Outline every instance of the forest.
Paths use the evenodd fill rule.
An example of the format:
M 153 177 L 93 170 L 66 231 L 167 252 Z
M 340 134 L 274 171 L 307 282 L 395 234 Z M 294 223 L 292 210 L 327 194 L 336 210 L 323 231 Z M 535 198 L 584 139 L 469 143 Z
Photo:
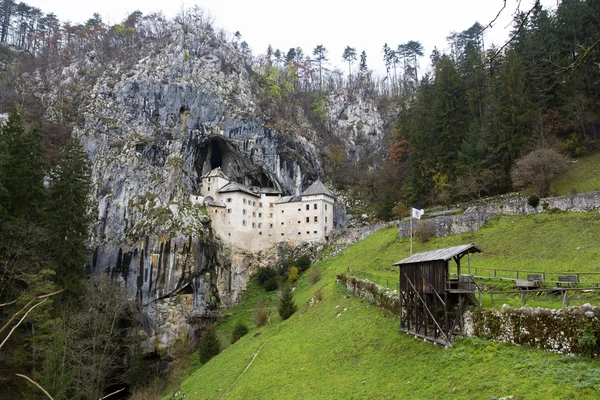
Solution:
M 383 221 L 405 215 L 409 207 L 443 204 L 505 193 L 514 189 L 529 188 L 540 196 L 552 195 L 551 180 L 568 166 L 569 159 L 600 151 L 600 2 L 592 0 L 562 0 L 555 11 L 546 10 L 536 2 L 515 15 L 510 38 L 502 47 L 484 47 L 485 22 L 448 34 L 449 52 L 434 51 L 422 62 L 424 50 L 418 40 L 401 40 L 401 44 L 382 44 L 382 54 L 368 55 L 349 44 L 342 55 L 329 55 L 324 43 L 307 52 L 297 46 L 285 51 L 269 47 L 264 54 L 254 55 L 242 36 L 214 28 L 214 36 L 230 42 L 242 55 L 255 98 L 266 125 L 275 128 L 290 125 L 300 129 L 306 119 L 315 135 L 327 183 L 363 204 L 349 211 Z M 65 89 L 58 100 L 60 107 L 51 117 L 46 113 L 42 97 L 22 90 L 19 81 L 35 74 L 47 88 L 53 85 L 50 72 L 68 66 L 72 60 L 91 56 L 106 59 L 125 59 L 141 51 L 140 43 L 168 40 L 171 23 L 160 13 L 144 15 L 138 10 L 116 25 L 108 26 L 97 13 L 82 24 L 62 23 L 55 15 L 13 0 L 0 0 L 0 113 L 7 115 L 0 123 L 0 377 L 1 397 L 44 398 L 41 390 L 29 381 L 34 380 L 56 399 L 97 399 L 121 387 L 137 388 L 164 371 L 159 363 L 143 355 L 142 340 L 135 332 L 143 329 L 138 306 L 130 301 L 122 289 L 103 280 L 88 281 L 85 268 L 91 251 L 86 246 L 92 219 L 90 162 L 81 143 L 69 133 L 82 120 L 78 108 L 85 93 Z M 346 153 L 343 139 L 333 134 L 328 109 L 332 94 L 343 92 L 349 102 L 362 98 L 374 102 L 386 122 L 382 148 L 363 153 L 358 160 Z M 173 22 L 182 28 L 205 15 L 199 9 L 180 12 Z M 327 63 L 331 57 L 341 58 L 348 63 L 348 72 L 330 68 Z M 379 77 L 368 65 L 382 62 L 387 74 Z

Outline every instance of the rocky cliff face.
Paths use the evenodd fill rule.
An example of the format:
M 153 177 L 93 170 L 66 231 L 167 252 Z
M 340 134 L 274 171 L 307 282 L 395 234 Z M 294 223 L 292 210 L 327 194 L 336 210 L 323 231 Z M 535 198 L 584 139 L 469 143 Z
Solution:
M 202 208 L 189 202 L 190 194 L 198 191 L 199 177 L 218 166 L 232 179 L 246 184 L 277 187 L 291 195 L 323 174 L 315 147 L 307 140 L 314 132 L 303 135 L 273 128 L 265 122 L 255 104 L 251 88 L 251 71 L 236 44 L 226 40 L 222 32 L 215 31 L 205 19 L 188 14 L 189 19 L 163 23 L 163 33 L 155 39 L 144 38 L 140 47 L 127 49 L 125 53 L 111 57 L 101 52 L 91 52 L 81 59 L 75 59 L 67 66 L 23 76 L 23 89 L 41 93 L 48 120 L 58 119 L 65 108 L 72 107 L 78 117 L 73 134 L 80 137 L 91 159 L 97 220 L 90 243 L 94 253 L 89 267 L 92 273 L 122 280 L 134 298 L 148 310 L 151 329 L 160 330 L 162 303 L 177 294 L 193 297 L 183 308 L 195 316 L 205 316 L 222 306 L 235 303 L 256 266 L 274 261 L 276 250 L 264 255 L 248 255 L 226 247 L 215 239 L 209 230 L 209 220 Z M 357 157 L 364 145 L 376 143 L 380 124 L 372 105 L 347 101 L 333 96 L 330 101 L 332 119 L 340 137 L 351 130 L 352 154 Z M 160 342 L 167 347 L 181 333 L 176 332 Z M 157 30 L 156 26 L 144 26 L 145 31 Z

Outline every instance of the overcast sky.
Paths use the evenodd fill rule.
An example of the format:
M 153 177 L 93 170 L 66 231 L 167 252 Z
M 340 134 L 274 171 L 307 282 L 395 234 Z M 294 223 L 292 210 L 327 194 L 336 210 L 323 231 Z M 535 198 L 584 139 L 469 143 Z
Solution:
M 423 0 L 419 1 L 395 0 L 304 0 L 292 2 L 279 0 L 114 0 L 23 0 L 28 4 L 41 8 L 43 12 L 54 12 L 61 21 L 83 22 L 99 11 L 105 21 L 113 24 L 121 21 L 130 13 L 138 9 L 145 14 L 160 10 L 171 18 L 183 7 L 190 7 L 195 4 L 209 11 L 214 16 L 216 25 L 232 32 L 240 31 L 255 55 L 265 52 L 268 44 L 285 52 L 291 47 L 301 46 L 308 55 L 317 44 L 322 44 L 327 48 L 331 65 L 347 69 L 341 57 L 344 48 L 348 45 L 356 48 L 358 53 L 365 49 L 369 67 L 378 71 L 384 71 L 382 48 L 386 42 L 393 48 L 410 40 L 418 40 L 424 45 L 426 58 L 421 64 L 427 64 L 428 58 L 435 45 L 441 50 L 447 50 L 446 37 L 453 31 L 463 31 L 477 21 L 484 25 L 491 21 L 502 7 L 503 0 Z M 517 5 L 518 0 L 506 0 L 507 6 L 493 29 L 486 34 L 486 49 L 492 42 L 500 44 L 507 38 L 513 13 Z M 542 4 L 548 8 L 556 7 L 556 0 L 542 0 Z M 535 0 L 522 0 L 521 9 L 528 9 Z

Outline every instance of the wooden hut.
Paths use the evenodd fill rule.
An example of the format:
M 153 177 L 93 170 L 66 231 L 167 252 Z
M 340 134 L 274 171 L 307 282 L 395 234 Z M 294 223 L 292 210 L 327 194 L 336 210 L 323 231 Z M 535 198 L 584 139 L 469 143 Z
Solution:
M 458 331 L 462 330 L 462 319 L 463 307 L 469 300 L 474 298 L 476 284 L 471 276 L 461 274 L 461 258 L 471 253 L 482 252 L 479 248 L 472 244 L 467 244 L 415 254 L 394 264 L 399 267 L 400 295 L 400 329 L 408 333 L 424 339 L 444 345 L 449 345 L 453 334 Z M 456 263 L 457 274 L 452 277 L 450 273 L 450 259 Z

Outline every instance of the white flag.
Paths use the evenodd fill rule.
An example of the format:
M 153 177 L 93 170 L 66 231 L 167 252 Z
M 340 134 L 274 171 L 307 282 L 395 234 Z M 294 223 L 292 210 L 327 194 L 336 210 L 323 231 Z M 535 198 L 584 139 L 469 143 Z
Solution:
M 420 219 L 423 214 L 424 216 L 424 210 L 422 209 L 411 208 L 411 217 L 414 218 Z

